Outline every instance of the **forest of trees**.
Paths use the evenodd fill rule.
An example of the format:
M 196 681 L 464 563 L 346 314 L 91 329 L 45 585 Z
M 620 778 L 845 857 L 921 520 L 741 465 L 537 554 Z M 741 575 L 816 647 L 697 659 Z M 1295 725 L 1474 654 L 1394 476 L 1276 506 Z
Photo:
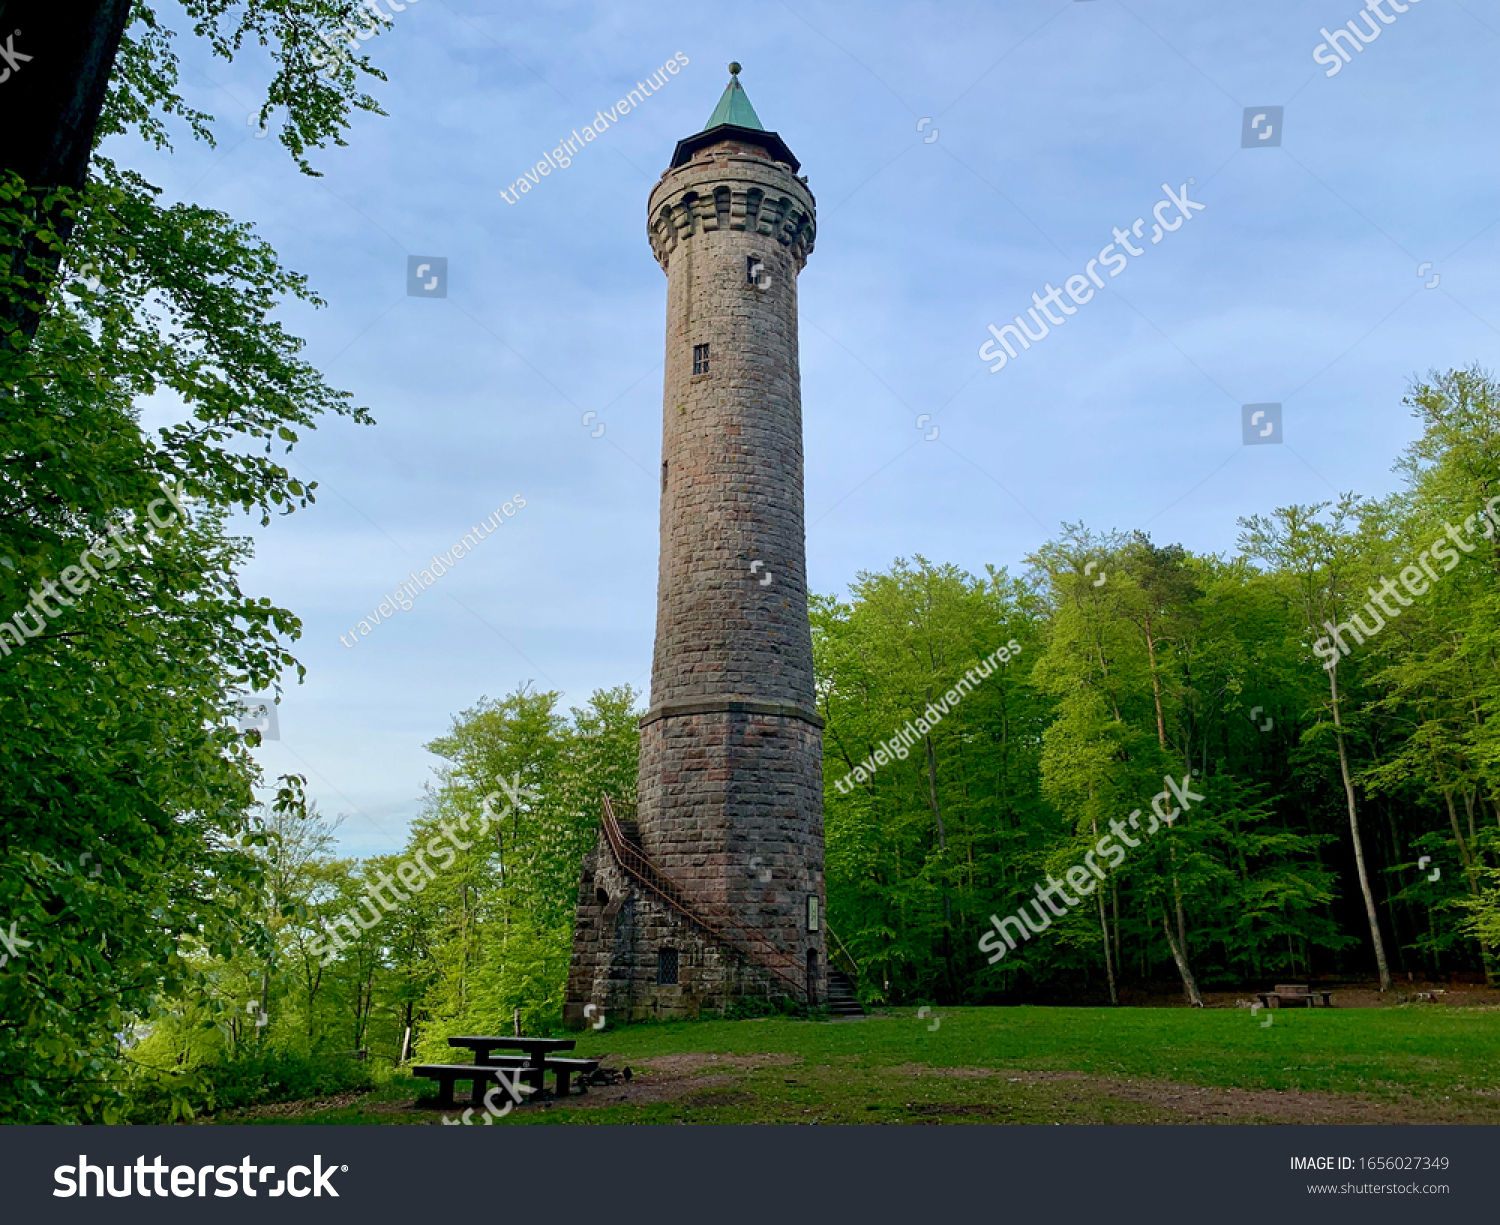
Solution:
M 848 601 L 820 600 L 814 616 L 829 779 L 840 780 L 996 646 L 1014 638 L 1023 648 L 910 751 L 863 782 L 826 788 L 830 922 L 869 971 L 867 989 L 901 1000 L 1119 999 L 1124 987 L 1170 978 L 1195 1002 L 1200 988 L 1339 973 L 1390 982 L 1391 974 L 1494 973 L 1496 864 L 1500 862 L 1500 540 L 1486 512 L 1500 493 L 1500 388 L 1478 368 L 1435 376 L 1407 396 L 1423 432 L 1401 461 L 1405 490 L 1381 502 L 1346 495 L 1333 504 L 1288 507 L 1243 521 L 1237 556 L 1197 556 L 1147 538 L 1070 528 L 1029 557 L 1023 579 L 993 569 L 982 579 L 921 560 L 857 580 Z M 992 914 L 1011 913 L 1093 846 L 1101 833 L 1189 771 L 1205 800 L 1130 856 L 1086 904 L 1055 920 L 1055 929 L 990 965 L 975 943 Z M 1348 652 L 1331 668 L 1330 628 L 1353 624 L 1340 635 Z

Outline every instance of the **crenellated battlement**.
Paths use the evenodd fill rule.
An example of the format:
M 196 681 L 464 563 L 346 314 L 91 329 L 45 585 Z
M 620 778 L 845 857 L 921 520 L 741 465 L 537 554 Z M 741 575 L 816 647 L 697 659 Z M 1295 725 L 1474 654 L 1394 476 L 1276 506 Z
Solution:
M 648 235 L 656 259 L 665 272 L 679 243 L 701 231 L 735 230 L 772 236 L 791 253 L 800 273 L 814 245 L 816 229 L 814 196 L 786 163 L 770 160 L 762 151 L 746 142 L 725 142 L 702 151 L 691 163 L 666 172 L 648 202 Z

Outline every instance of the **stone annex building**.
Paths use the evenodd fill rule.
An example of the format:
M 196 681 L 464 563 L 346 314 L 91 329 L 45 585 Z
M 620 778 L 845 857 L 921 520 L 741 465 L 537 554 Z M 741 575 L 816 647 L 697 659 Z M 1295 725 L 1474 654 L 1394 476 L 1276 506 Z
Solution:
M 796 286 L 815 237 L 815 201 L 786 142 L 762 128 L 731 63 L 731 80 L 702 132 L 682 140 L 648 201 L 647 231 L 653 252 L 668 279 L 657 625 L 649 711 L 643 716 L 636 802 L 605 796 L 601 832 L 582 869 L 564 1019 L 575 1026 L 603 1014 L 619 1020 L 695 1016 L 753 997 L 815 1007 L 827 1005 L 830 980 L 824 925 L 821 721 L 816 712 L 804 551 L 803 466 Z M 834 990 L 842 998 L 851 984 L 835 971 Z

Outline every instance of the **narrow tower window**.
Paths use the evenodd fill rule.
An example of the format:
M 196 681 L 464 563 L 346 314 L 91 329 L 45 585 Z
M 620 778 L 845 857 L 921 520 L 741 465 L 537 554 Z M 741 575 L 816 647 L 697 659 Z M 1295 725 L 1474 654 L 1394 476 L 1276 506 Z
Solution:
M 808 894 L 807 899 L 807 927 L 810 932 L 815 932 L 819 930 L 819 900 L 817 894 Z
M 693 374 L 709 373 L 709 344 L 694 345 L 693 353 Z
M 657 985 L 677 985 L 679 980 L 679 957 L 678 950 L 671 948 L 663 948 L 658 951 L 657 974 Z

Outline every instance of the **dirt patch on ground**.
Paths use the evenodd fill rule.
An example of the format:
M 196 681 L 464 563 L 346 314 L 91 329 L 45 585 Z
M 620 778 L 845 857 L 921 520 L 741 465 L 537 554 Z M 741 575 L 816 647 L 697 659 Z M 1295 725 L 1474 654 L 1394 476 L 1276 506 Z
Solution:
M 684 1100 L 684 1104 L 696 1108 L 724 1107 L 748 1104 L 756 1100 L 754 1095 L 748 1092 L 732 1090 L 710 1090 L 706 1092 L 695 1092 Z
M 1275 1091 L 1193 1086 L 1163 1082 L 1083 1078 L 1110 1096 L 1170 1111 L 1187 1123 L 1370 1124 L 1450 1123 L 1463 1121 L 1466 1113 L 1410 1100 L 1393 1102 L 1354 1095 L 1332 1095 L 1299 1090 Z
M 1382 1008 L 1406 1005 L 1425 1007 L 1500 1007 L 1500 989 L 1485 987 L 1482 982 L 1468 982 L 1456 979 L 1437 982 L 1397 977 L 1390 992 L 1381 993 L 1375 980 L 1314 979 L 1308 984 L 1316 991 L 1330 991 L 1334 1008 Z M 1139 1007 L 1186 1007 L 1180 986 L 1157 984 L 1123 992 L 1120 1002 Z M 1255 992 L 1272 990 L 1269 982 L 1234 992 L 1203 992 L 1204 1005 L 1210 1008 L 1247 1008 L 1258 1001 Z
M 216 1119 L 221 1122 L 233 1120 L 304 1115 L 331 1109 L 349 1107 L 367 1094 L 368 1090 L 357 1090 L 331 1097 L 280 1102 L 225 1113 Z
M 572 1094 L 563 1101 L 548 1100 L 538 1104 L 539 1109 L 585 1109 L 627 1104 L 640 1106 L 685 1100 L 687 1105 L 697 1107 L 734 1105 L 753 1100 L 753 1095 L 732 1089 L 742 1078 L 737 1074 L 764 1068 L 803 1064 L 802 1056 L 780 1053 L 746 1055 L 691 1053 L 653 1057 L 631 1062 L 632 1079 L 628 1082 L 594 1088 L 583 1094 Z M 615 1061 L 605 1058 L 609 1066 L 616 1067 Z
M 802 1056 L 782 1053 L 770 1053 L 751 1055 L 694 1053 L 651 1057 L 632 1065 L 633 1069 L 643 1069 L 671 1075 L 687 1074 L 706 1069 L 725 1069 L 746 1070 L 765 1067 L 799 1064 L 803 1062 Z
M 912 1062 L 863 1072 L 954 1083 L 950 1094 L 967 1100 L 948 1102 L 929 1100 L 950 1095 L 931 1084 L 925 1094 L 929 1101 L 905 1103 L 910 1122 L 1010 1121 L 1024 1115 L 1027 1122 L 1040 1111 L 1058 1116 L 1124 1122 L 1270 1124 L 1360 1124 L 1496 1122 L 1495 1092 L 1456 1090 L 1452 1101 L 1421 1101 L 1407 1094 L 1388 1097 L 1308 1091 L 1206 1087 L 1155 1079 L 1097 1076 L 1078 1071 L 974 1066 L 943 1067 Z M 813 1087 L 834 1071 L 833 1063 L 808 1065 L 801 1056 L 783 1053 L 745 1055 L 688 1053 L 632 1061 L 632 1080 L 526 1105 L 526 1111 L 589 1110 L 622 1105 L 636 1107 L 673 1103 L 702 1110 L 754 1104 L 761 1096 L 750 1082 L 754 1072 L 771 1070 L 770 1077 L 754 1077 L 759 1087 L 779 1096 L 781 1083 Z M 284 1103 L 258 1108 L 255 1114 L 295 1114 L 350 1105 L 362 1095 L 356 1093 L 314 1102 Z M 430 1107 L 399 1101 L 371 1103 L 366 1109 L 377 1114 L 437 1113 Z M 609 1059 L 609 1066 L 623 1071 L 623 1061 Z M 774 1070 L 794 1070 L 795 1080 Z
M 433 1099 L 407 1099 L 403 1100 L 373 1102 L 362 1107 L 366 1113 L 380 1115 L 396 1115 L 415 1114 L 423 1116 L 434 1116 L 439 1109 Z M 471 1103 L 466 1100 L 461 1100 L 457 1106 L 449 1108 L 445 1113 L 450 1113 L 455 1109 L 460 1112 Z M 462 1099 L 463 1095 L 460 1091 L 458 1096 Z
M 1481 1120 L 1462 1104 L 1420 1103 L 1408 1097 L 1394 1102 L 1357 1095 L 1326 1094 L 1300 1090 L 1254 1090 L 1196 1086 L 1167 1081 L 1098 1077 L 1075 1071 L 1036 1071 L 974 1067 L 942 1068 L 919 1064 L 905 1064 L 893 1069 L 903 1075 L 971 1080 L 1002 1077 L 1006 1082 L 1036 1085 L 1065 1085 L 1078 1091 L 1062 1093 L 1061 1100 L 1083 1103 L 1105 1096 L 1177 1115 L 1185 1123 L 1384 1124 L 1403 1123 L 1449 1123 Z M 918 1109 L 914 1112 L 936 1115 L 975 1113 L 962 1108 L 935 1106 Z
M 929 1104 L 908 1106 L 908 1112 L 919 1117 L 936 1118 L 951 1116 L 986 1117 L 993 1117 L 1003 1112 L 995 1107 L 982 1104 Z
M 893 1068 L 897 1073 L 912 1076 L 932 1076 L 956 1079 L 981 1079 L 993 1077 L 1002 1077 L 1009 1081 L 1018 1081 L 1033 1083 L 1087 1079 L 1086 1074 L 1072 1071 L 1048 1072 L 1019 1069 L 976 1067 L 937 1067 L 921 1064 L 909 1063 Z

